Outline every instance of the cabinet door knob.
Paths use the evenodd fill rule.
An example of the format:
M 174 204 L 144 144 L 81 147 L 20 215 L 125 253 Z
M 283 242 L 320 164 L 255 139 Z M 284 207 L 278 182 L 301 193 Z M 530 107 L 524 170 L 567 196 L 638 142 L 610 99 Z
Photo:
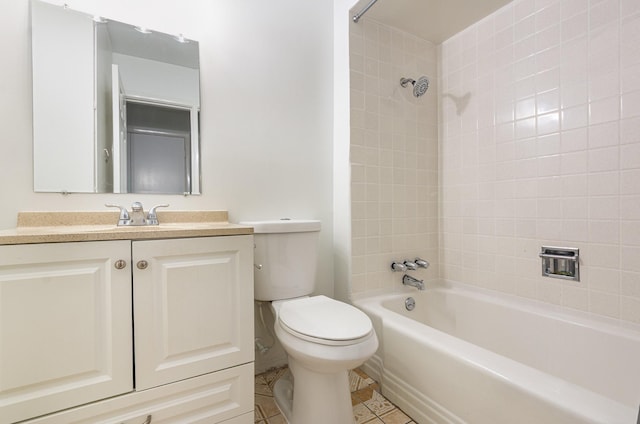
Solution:
M 124 260 L 118 260 L 114 262 L 114 267 L 119 270 L 124 269 L 126 266 L 126 261 Z
M 145 260 L 139 260 L 136 265 L 138 269 L 144 270 L 145 269 L 148 267 L 148 262 Z

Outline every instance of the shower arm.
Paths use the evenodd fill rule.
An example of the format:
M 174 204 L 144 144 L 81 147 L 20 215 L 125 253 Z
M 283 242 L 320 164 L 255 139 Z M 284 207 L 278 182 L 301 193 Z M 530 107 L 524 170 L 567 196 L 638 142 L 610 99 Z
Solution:
M 401 78 L 400 83 L 403 88 L 406 88 L 407 84 L 410 83 L 415 84 L 415 80 L 414 80 L 410 78 Z
M 353 18 L 352 18 L 354 23 L 358 23 L 359 19 L 378 1 L 376 0 L 371 0 L 361 11 L 353 16 Z
M 413 79 L 404 77 L 400 79 L 400 84 L 403 88 L 407 87 L 408 83 L 411 83 L 413 87 L 413 93 L 414 97 L 418 98 L 425 94 L 429 87 L 429 79 L 425 76 L 420 76 L 417 81 Z

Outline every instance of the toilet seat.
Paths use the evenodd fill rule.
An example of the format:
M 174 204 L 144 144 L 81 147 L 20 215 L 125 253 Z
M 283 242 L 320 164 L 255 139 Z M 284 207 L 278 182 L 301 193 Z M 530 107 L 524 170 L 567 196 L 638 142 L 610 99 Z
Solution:
M 351 345 L 356 344 L 368 338 L 372 334 L 373 328 L 369 317 L 363 312 L 351 305 L 321 295 L 282 302 L 279 310 L 278 323 L 282 329 L 296 337 L 315 343 L 327 345 Z

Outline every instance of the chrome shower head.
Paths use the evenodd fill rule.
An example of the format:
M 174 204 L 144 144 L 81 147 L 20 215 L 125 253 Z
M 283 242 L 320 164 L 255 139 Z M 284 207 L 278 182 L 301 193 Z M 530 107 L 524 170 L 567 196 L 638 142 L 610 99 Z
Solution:
M 400 83 L 402 87 L 406 87 L 409 82 L 413 85 L 413 94 L 416 98 L 420 97 L 425 94 L 429 87 L 429 79 L 425 76 L 421 76 L 417 81 L 410 78 L 401 78 Z

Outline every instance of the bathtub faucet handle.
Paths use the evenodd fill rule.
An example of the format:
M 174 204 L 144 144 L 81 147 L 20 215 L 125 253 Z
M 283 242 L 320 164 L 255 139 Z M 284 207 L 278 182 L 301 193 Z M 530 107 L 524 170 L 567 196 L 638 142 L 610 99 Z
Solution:
M 391 267 L 392 271 L 397 272 L 404 272 L 408 269 L 407 268 L 404 264 L 397 262 L 392 262 Z
M 425 269 L 429 267 L 430 263 L 426 260 L 424 260 L 420 258 L 416 258 L 414 262 L 418 267 L 425 268 Z
M 412 262 L 408 261 L 404 261 L 404 265 L 406 266 L 407 270 L 416 270 L 418 267 L 417 263 Z

